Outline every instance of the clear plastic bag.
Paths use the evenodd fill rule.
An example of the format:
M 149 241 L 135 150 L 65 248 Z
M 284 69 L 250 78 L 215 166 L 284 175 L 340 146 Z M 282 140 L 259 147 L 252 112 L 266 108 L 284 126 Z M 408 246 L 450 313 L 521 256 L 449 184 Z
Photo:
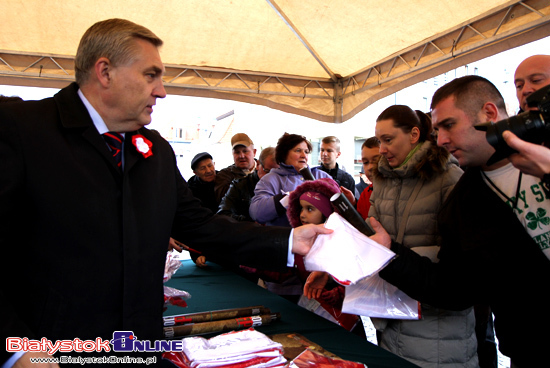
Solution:
M 192 297 L 188 292 L 165 286 L 164 287 L 164 304 L 166 308 L 169 305 L 174 305 L 183 307 L 187 307 L 186 301 Z
M 187 300 L 192 297 L 188 292 L 170 287 L 164 285 L 164 310 L 169 305 L 174 305 L 182 307 L 187 307 L 186 299 Z M 181 261 L 174 256 L 173 252 L 168 252 L 166 258 L 164 275 L 163 280 L 164 284 L 172 277 L 181 266 Z
M 342 311 L 346 313 L 352 313 L 369 317 L 373 317 L 395 319 L 407 319 L 416 320 L 421 318 L 420 303 L 410 297 L 398 288 L 384 280 L 377 273 L 369 277 L 362 279 L 356 283 L 347 287 L 343 305 Z
M 181 261 L 174 256 L 173 252 L 167 252 L 163 281 L 164 283 L 168 281 L 175 273 L 181 266 Z

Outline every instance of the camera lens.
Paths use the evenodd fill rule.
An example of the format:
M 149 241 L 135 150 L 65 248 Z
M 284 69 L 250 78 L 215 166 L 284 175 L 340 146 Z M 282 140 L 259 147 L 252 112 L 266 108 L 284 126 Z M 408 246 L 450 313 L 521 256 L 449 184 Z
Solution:
M 487 163 L 489 165 L 507 157 L 516 152 L 508 146 L 502 136 L 502 133 L 506 130 L 511 131 L 521 139 L 537 144 L 542 143 L 546 135 L 545 128 L 545 123 L 541 114 L 537 111 L 529 111 L 500 121 L 496 123 L 491 122 L 479 124 L 474 127 L 478 130 L 486 131 L 486 138 L 489 144 L 495 148 L 496 152 Z

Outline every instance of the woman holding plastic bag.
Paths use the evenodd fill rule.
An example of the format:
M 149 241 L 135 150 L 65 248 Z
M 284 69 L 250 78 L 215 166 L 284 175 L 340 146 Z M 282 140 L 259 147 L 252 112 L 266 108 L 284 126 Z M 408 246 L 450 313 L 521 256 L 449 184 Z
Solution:
M 440 241 L 437 231 L 437 215 L 446 198 L 463 172 L 446 149 L 437 146 L 432 133 L 431 119 L 425 114 L 402 105 L 395 105 L 384 110 L 377 119 L 375 133 L 381 144 L 380 149 L 381 158 L 375 171 L 369 216 L 377 219 L 388 232 L 392 239 L 399 242 L 436 262 Z M 476 349 L 475 320 L 472 308 L 459 312 L 442 310 L 421 304 L 421 320 L 381 319 L 372 318 L 378 333 L 380 346 L 422 367 L 443 367 L 447 366 L 478 367 Z

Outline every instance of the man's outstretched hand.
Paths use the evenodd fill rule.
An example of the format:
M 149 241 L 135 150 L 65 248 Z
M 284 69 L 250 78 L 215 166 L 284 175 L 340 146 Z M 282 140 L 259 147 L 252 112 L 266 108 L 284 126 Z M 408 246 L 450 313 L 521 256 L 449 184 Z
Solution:
M 307 224 L 309 225 L 300 226 L 294 229 L 293 234 L 293 243 L 292 252 L 296 254 L 302 255 L 306 255 L 310 250 L 315 241 L 318 234 L 329 234 L 333 232 L 333 230 L 325 228 L 324 225 L 315 225 Z

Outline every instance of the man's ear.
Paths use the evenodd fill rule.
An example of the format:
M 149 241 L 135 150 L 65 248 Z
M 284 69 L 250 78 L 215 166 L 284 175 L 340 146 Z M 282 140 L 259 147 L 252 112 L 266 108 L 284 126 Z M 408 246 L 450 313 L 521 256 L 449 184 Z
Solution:
M 99 82 L 103 87 L 108 87 L 111 81 L 111 75 L 113 67 L 109 59 L 104 57 L 100 57 L 95 63 L 94 68 L 95 75 Z
M 483 106 L 481 111 L 482 117 L 481 122 L 490 122 L 488 121 L 496 122 L 498 121 L 498 117 L 499 113 L 498 108 L 493 102 L 486 102 Z

